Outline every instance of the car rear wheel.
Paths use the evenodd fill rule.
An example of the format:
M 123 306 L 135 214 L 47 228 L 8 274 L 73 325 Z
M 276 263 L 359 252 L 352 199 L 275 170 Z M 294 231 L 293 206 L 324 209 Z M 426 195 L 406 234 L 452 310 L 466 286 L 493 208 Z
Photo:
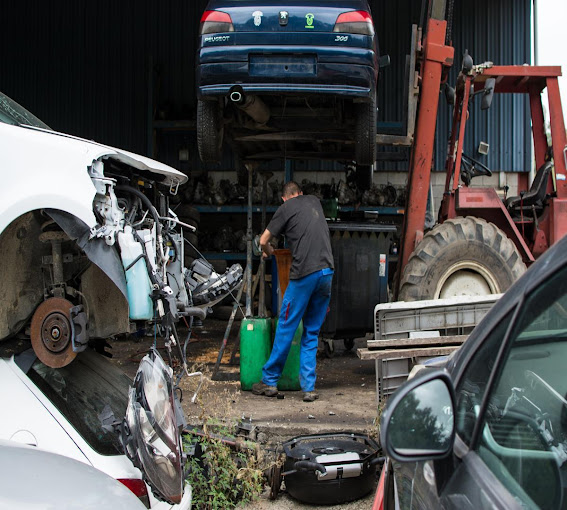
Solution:
M 377 117 L 376 110 L 376 101 L 375 94 L 372 94 L 368 102 L 355 104 L 355 138 L 356 142 L 355 153 L 355 160 L 358 165 L 373 165 L 376 158 L 376 135 L 377 131 L 376 124 Z
M 208 101 L 198 100 L 197 111 L 197 141 L 198 149 L 201 160 L 205 163 L 216 163 L 220 161 L 222 153 L 223 132 L 222 113 L 220 105 L 218 101 Z
M 476 217 L 458 217 L 447 221 L 428 232 L 413 252 L 403 272 L 400 288 L 399 300 L 408 301 L 431 299 L 440 299 L 464 295 L 484 295 L 504 292 L 526 271 L 526 267 L 515 245 L 498 226 Z

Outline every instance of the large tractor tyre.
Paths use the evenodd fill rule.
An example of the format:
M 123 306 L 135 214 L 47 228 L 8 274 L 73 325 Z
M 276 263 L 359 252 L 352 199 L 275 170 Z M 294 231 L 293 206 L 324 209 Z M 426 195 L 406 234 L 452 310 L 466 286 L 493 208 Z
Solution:
M 526 267 L 515 245 L 496 225 L 475 217 L 459 217 L 440 224 L 427 233 L 411 255 L 407 264 L 403 271 L 398 299 L 405 301 L 446 298 L 465 295 L 484 295 L 504 292 L 526 271 Z
M 218 101 L 208 101 L 198 100 L 197 109 L 197 140 L 198 152 L 203 163 L 218 163 L 221 159 L 222 153 L 223 131 L 222 115 L 220 105 Z
M 355 172 L 356 178 L 356 186 L 360 191 L 364 191 L 368 190 L 372 187 L 373 181 L 373 166 L 363 166 L 357 165 Z
M 376 101 L 375 95 L 372 95 L 369 102 L 359 103 L 355 103 L 355 140 L 356 144 L 355 149 L 355 160 L 358 165 L 374 165 L 376 158 L 376 144 L 377 124 Z

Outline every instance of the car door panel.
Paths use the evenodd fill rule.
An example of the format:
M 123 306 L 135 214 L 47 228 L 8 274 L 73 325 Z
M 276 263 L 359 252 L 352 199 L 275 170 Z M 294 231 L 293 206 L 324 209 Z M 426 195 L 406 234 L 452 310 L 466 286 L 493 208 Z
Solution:
M 492 471 L 475 452 L 469 451 L 465 456 L 448 483 L 441 496 L 440 501 L 441 508 L 459 510 L 487 508 L 510 510 L 526 508 L 518 502 L 494 475 Z M 530 499 L 526 496 L 526 502 Z

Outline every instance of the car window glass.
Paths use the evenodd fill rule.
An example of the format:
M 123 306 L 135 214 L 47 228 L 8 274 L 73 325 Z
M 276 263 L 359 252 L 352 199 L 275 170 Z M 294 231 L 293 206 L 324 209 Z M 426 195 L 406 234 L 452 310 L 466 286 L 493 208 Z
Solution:
M 102 414 L 110 409 L 117 420 L 122 420 L 125 415 L 128 399 L 128 391 L 131 381 L 122 371 L 96 353 L 86 352 L 80 355 L 70 364 L 65 367 L 56 369 L 48 367 L 39 361 L 35 362 L 27 375 L 67 419 L 94 450 L 103 455 L 114 455 L 123 453 L 117 435 L 102 425 Z
M 565 374 L 565 363 L 567 359 L 567 287 L 564 283 L 567 276 L 567 270 L 562 270 L 538 289 L 530 294 L 527 298 L 512 333 L 510 346 L 491 394 L 481 430 L 478 452 L 492 472 L 503 484 L 525 507 L 559 508 L 563 493 L 562 479 L 567 479 L 567 378 Z
M 0 94 L 0 122 L 16 125 L 25 125 L 42 128 L 43 129 L 50 129 L 49 127 L 34 115 L 7 96 L 1 93 Z
M 471 439 L 478 412 L 483 399 L 490 374 L 493 369 L 497 355 L 514 312 L 510 311 L 485 339 L 481 346 L 467 365 L 466 371 L 456 390 L 456 430 L 460 437 L 465 443 L 469 444 Z

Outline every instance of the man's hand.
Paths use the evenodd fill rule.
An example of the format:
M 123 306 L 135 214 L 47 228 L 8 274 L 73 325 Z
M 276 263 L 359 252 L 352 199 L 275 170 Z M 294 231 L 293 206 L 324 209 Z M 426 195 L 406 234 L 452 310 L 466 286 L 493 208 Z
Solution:
M 261 236 L 259 243 L 262 250 L 262 258 L 266 259 L 272 256 L 274 251 L 273 246 L 269 242 L 272 236 L 268 229 L 266 229 Z
M 273 246 L 269 243 L 268 243 L 265 249 L 262 246 L 262 258 L 266 259 L 270 258 L 273 254 L 274 250 Z

